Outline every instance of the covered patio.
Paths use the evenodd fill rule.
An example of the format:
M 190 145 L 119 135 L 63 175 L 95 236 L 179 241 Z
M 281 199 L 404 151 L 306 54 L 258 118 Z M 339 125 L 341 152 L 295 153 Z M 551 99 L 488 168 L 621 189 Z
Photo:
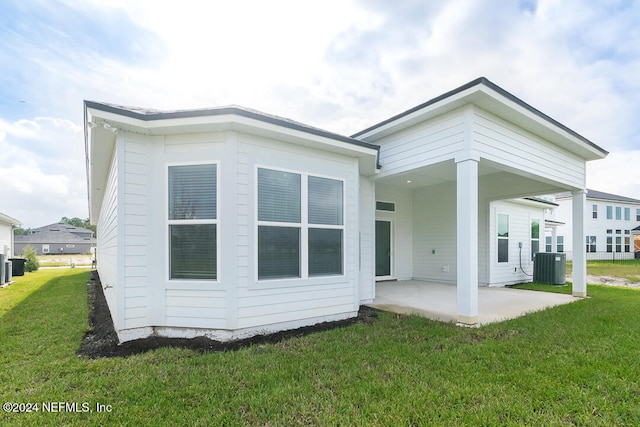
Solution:
M 456 301 L 456 285 L 413 280 L 405 281 L 395 281 L 377 282 L 376 287 L 376 296 L 373 303 L 367 305 L 381 310 L 402 314 L 417 314 L 435 320 L 447 322 L 455 322 L 459 319 Z M 576 301 L 581 298 L 568 295 L 508 288 L 484 287 L 478 287 L 478 321 L 475 325 L 482 325 L 516 318 L 529 313 Z
M 572 193 L 573 235 L 584 236 L 586 162 L 604 158 L 607 151 L 484 78 L 480 78 L 358 133 L 354 137 L 380 146 L 380 169 L 375 178 L 375 222 L 376 280 L 398 279 L 398 283 L 376 284 L 374 306 L 397 306 L 470 325 L 500 320 L 545 307 L 557 300 L 587 297 L 586 262 L 582 239 L 573 239 L 573 297 L 533 294 L 526 297 L 519 291 L 490 287 L 530 281 L 532 274 L 523 267 L 540 247 L 539 225 L 544 223 L 544 213 L 516 212 L 503 205 L 509 200 L 531 198 L 567 191 Z M 413 280 L 421 280 L 434 285 L 424 289 Z M 518 292 L 516 299 L 512 299 L 512 292 Z

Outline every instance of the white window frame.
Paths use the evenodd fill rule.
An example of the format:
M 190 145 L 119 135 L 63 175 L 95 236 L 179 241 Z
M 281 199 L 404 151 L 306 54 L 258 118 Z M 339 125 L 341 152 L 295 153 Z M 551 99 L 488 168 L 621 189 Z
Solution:
M 510 261 L 510 237 L 511 239 L 510 232 L 510 214 L 503 212 L 496 212 L 496 227 L 495 231 L 496 241 L 496 265 L 508 265 Z M 507 261 L 499 261 L 499 240 L 507 240 Z M 499 232 L 500 216 L 503 215 L 507 217 L 507 229 L 508 237 L 500 237 Z
M 537 241 L 538 243 L 538 253 L 541 252 L 540 244 L 541 222 L 542 222 L 540 218 L 532 217 L 530 219 L 530 253 L 531 251 L 530 257 L 530 261 L 528 262 L 533 262 L 534 258 L 533 247 L 533 242 Z M 538 236 L 539 237 L 535 238 L 532 236 L 532 229 L 534 221 L 537 221 L 538 225 Z
M 254 233 L 254 282 L 258 289 L 264 289 L 270 286 L 277 286 L 282 285 L 287 286 L 319 282 L 328 283 L 337 279 L 342 280 L 346 276 L 347 264 L 346 244 L 347 238 L 346 227 L 347 219 L 346 215 L 347 185 L 345 178 L 314 173 L 262 164 L 256 164 L 254 168 L 254 216 L 255 220 Z M 258 274 L 258 230 L 260 226 L 289 227 L 300 227 L 300 277 L 278 278 L 271 278 L 259 279 Z M 301 175 L 301 192 L 300 196 L 301 216 L 300 223 L 286 222 L 262 221 L 258 220 L 258 169 L 264 169 Z M 324 178 L 342 182 L 343 193 L 342 198 L 342 225 L 330 225 L 309 223 L 308 216 L 308 179 L 310 177 Z M 329 275 L 309 276 L 309 245 L 308 232 L 309 228 L 337 229 L 342 230 L 342 274 L 336 275 Z
M 165 164 L 164 185 L 164 214 L 165 252 L 164 259 L 166 264 L 165 273 L 165 280 L 171 283 L 178 283 L 182 282 L 195 283 L 218 284 L 222 281 L 222 267 L 220 261 L 221 236 L 220 199 L 220 184 L 221 170 L 220 161 L 171 162 Z M 216 165 L 216 219 L 186 220 L 169 220 L 169 171 L 170 167 L 179 166 L 198 166 L 200 165 Z M 170 258 L 171 254 L 170 247 L 170 225 L 196 225 L 199 224 L 216 224 L 216 279 L 201 279 L 171 278 L 171 273 Z

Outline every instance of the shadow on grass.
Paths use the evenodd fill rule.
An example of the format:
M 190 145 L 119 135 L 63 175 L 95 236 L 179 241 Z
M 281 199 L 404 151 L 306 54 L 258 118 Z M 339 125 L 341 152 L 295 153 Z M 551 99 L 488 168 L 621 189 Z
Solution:
M 1 316 L 0 333 L 3 343 L 0 347 L 0 352 L 8 351 L 22 355 L 36 351 L 41 348 L 45 342 L 52 346 L 51 351 L 62 351 L 62 347 L 69 348 L 77 342 L 87 330 L 86 315 L 88 311 L 84 291 L 89 276 L 86 270 L 59 269 L 34 272 L 18 278 L 7 288 L 3 289 L 0 301 L 10 306 Z

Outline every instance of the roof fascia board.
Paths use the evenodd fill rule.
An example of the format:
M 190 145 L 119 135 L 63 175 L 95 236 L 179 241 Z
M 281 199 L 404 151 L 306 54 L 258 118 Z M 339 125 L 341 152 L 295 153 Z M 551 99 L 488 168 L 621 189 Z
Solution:
M 20 221 L 5 214 L 0 213 L 0 221 L 4 222 L 16 227 L 20 227 L 22 224 Z
M 569 128 L 533 107 L 485 78 L 481 77 L 458 88 L 439 96 L 355 134 L 351 137 L 372 141 L 376 140 L 395 131 L 395 129 L 402 128 L 442 113 L 459 107 L 466 103 L 473 103 L 490 112 L 497 106 L 501 105 L 547 129 L 563 139 L 571 142 L 581 148 L 579 152 L 587 158 L 592 159 L 604 158 L 608 152 Z M 486 99 L 491 99 L 495 103 L 486 103 Z

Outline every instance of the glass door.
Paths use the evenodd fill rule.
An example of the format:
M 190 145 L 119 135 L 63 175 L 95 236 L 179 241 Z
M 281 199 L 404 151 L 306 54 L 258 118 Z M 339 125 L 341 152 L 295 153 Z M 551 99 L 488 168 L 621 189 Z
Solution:
M 380 280 L 392 278 L 392 232 L 391 221 L 385 220 L 376 220 L 376 233 L 375 237 L 376 243 L 376 279 Z

